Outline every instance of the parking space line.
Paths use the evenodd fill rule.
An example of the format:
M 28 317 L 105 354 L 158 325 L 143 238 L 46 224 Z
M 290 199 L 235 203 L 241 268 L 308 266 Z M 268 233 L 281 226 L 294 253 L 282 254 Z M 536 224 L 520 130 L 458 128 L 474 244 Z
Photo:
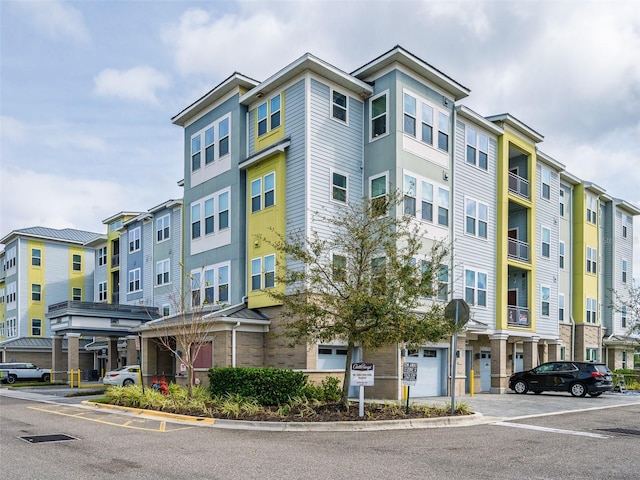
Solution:
M 30 409 L 58 415 L 90 421 L 107 425 L 145 431 L 166 433 L 194 428 L 190 426 L 166 429 L 166 422 L 163 421 L 138 419 L 134 420 L 127 420 L 122 423 L 113 422 L 105 420 L 102 418 L 90 418 L 84 415 L 90 412 L 68 413 L 51 409 L 35 407 L 26 407 Z M 158 428 L 150 428 L 133 425 L 134 422 L 141 423 L 158 423 Z
M 520 424 L 511 422 L 497 422 L 492 424 L 493 425 L 510 427 L 534 430 L 551 433 L 566 434 L 568 435 L 583 436 L 594 438 L 609 438 L 609 436 L 593 433 L 568 430 L 545 427 L 524 424 Z

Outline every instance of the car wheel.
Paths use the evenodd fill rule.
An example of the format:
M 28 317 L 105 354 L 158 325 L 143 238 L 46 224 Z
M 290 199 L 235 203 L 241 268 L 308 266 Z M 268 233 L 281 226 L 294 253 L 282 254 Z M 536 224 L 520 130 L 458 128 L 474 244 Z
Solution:
M 50 375 L 48 374 L 44 374 L 42 377 L 42 381 L 45 382 L 50 382 Z
M 10 384 L 16 383 L 15 382 L 17 378 L 16 375 L 9 375 L 7 379 L 7 383 Z
M 521 394 L 526 394 L 528 390 L 528 386 L 526 382 L 522 380 L 519 380 L 514 383 L 513 389 L 516 393 Z
M 592 397 L 598 397 L 603 394 L 601 393 L 603 392 L 596 392 L 588 394 Z
M 572 384 L 570 388 L 570 393 L 575 397 L 583 397 L 587 394 L 587 390 L 584 384 L 580 382 L 575 382 L 577 383 Z
M 134 381 L 130 379 L 125 379 L 123 382 L 123 386 L 125 387 L 130 386 L 134 384 Z

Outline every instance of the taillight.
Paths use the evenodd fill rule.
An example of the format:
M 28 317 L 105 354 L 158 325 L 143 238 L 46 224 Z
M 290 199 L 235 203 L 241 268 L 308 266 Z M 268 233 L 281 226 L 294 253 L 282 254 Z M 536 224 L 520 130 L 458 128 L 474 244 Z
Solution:
M 591 372 L 591 374 L 593 377 L 600 378 L 605 376 L 601 373 L 596 371 L 597 372 Z
M 112 377 L 116 377 L 120 374 L 117 373 L 113 373 L 108 376 Z

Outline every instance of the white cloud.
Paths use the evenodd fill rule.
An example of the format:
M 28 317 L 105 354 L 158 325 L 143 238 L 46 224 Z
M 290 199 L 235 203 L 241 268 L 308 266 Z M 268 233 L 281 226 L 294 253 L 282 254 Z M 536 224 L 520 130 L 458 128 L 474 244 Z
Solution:
M 0 138 L 4 141 L 12 141 L 21 142 L 27 139 L 27 127 L 19 120 L 8 116 L 0 115 Z
M 169 87 L 169 81 L 167 77 L 153 68 L 146 66 L 140 66 L 125 70 L 105 69 L 94 78 L 94 93 L 103 96 L 113 96 L 118 98 L 138 101 L 151 104 L 159 104 L 156 95 L 157 90 L 165 89 Z
M 80 10 L 74 7 L 68 2 L 48 0 L 46 1 L 28 1 L 14 2 L 14 5 L 18 5 L 27 11 L 27 16 L 33 23 L 37 31 L 44 34 L 50 38 L 57 39 L 61 37 L 68 37 L 76 41 L 87 44 L 90 40 L 90 35 L 85 23 L 84 18 Z

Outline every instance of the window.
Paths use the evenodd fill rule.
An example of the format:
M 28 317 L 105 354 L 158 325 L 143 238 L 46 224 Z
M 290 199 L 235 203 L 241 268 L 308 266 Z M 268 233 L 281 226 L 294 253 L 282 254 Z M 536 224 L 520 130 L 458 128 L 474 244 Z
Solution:
M 74 287 L 72 290 L 72 301 L 82 301 L 82 289 L 80 288 Z
M 550 251 L 551 233 L 550 229 L 545 227 L 541 227 L 542 236 L 541 255 L 546 258 L 550 258 Z
M 31 300 L 35 302 L 40 302 L 41 300 L 41 294 L 42 286 L 39 284 L 32 284 L 31 287 Z
M 7 283 L 6 292 L 6 303 L 8 304 L 15 303 L 17 300 L 17 287 L 16 282 L 12 282 L 8 284 Z M 9 306 L 8 305 L 7 310 L 11 310 L 15 306 L 11 307 Z
M 450 128 L 449 121 L 449 116 L 439 111 L 438 116 L 438 148 L 448 153 L 449 149 L 448 145 Z
M 138 267 L 138 269 L 134 269 L 129 271 L 128 276 L 128 293 L 139 291 L 141 286 L 140 280 L 141 276 L 141 271 Z
M 194 239 L 201 237 L 201 205 L 202 204 L 198 203 L 191 206 L 191 238 Z
M 259 211 L 261 208 L 262 178 L 255 179 L 251 183 L 251 211 L 254 212 Z
M 371 260 L 371 277 L 372 290 L 374 295 L 379 295 L 383 294 L 386 290 L 386 261 L 385 257 L 378 257 Z
M 485 307 L 487 306 L 487 274 L 483 272 L 478 272 L 469 269 L 465 269 L 465 300 L 469 305 L 473 305 Z
M 421 181 L 421 196 L 422 202 L 421 209 L 422 207 L 421 214 L 422 219 L 433 223 L 433 205 L 434 201 L 433 194 L 433 185 L 425 181 Z
M 550 198 L 551 171 L 543 166 L 541 169 L 542 184 L 542 188 L 541 192 L 542 198 L 549 200 Z
M 370 99 L 370 109 L 371 127 L 370 132 L 371 139 L 374 139 L 380 136 L 384 135 L 388 132 L 387 109 L 387 94 L 386 92 Z
M 596 318 L 597 308 L 597 304 L 596 299 L 587 297 L 586 300 L 586 323 L 596 323 L 597 317 Z
M 447 189 L 439 187 L 438 192 L 438 224 L 444 226 L 448 226 L 449 200 L 449 193 Z
M 98 266 L 102 266 L 107 264 L 107 246 L 105 246 L 98 249 Z
M 103 302 L 107 300 L 107 283 L 105 280 L 104 282 L 100 282 L 98 285 L 98 293 L 99 291 L 98 300 L 99 302 Z
M 346 203 L 348 197 L 347 192 L 347 176 L 343 174 L 333 171 L 331 171 L 332 184 L 332 188 L 331 199 L 338 202 Z
M 449 273 L 447 265 L 441 264 L 437 269 L 437 271 L 433 272 L 435 278 L 434 293 L 434 297 L 440 300 L 447 300 L 449 291 Z M 422 264 L 423 274 L 431 266 L 431 262 L 425 261 Z
M 0 322 L 0 338 L 1 338 L 5 337 L 5 322 Z
M 347 123 L 347 96 L 339 92 L 332 90 L 332 101 L 331 114 L 332 118 L 336 119 L 343 122 Z
M 541 286 L 541 315 L 545 317 L 549 317 L 550 313 L 550 287 L 546 286 Z
M 627 369 L 627 352 L 625 351 L 623 351 L 621 357 L 622 362 L 621 365 L 622 369 Z
M 192 306 L 196 306 L 200 305 L 201 293 L 200 295 L 201 281 L 201 276 L 200 272 L 192 272 L 191 281 L 191 292 Z
M 201 139 L 200 134 L 191 138 L 191 170 L 195 171 L 201 168 Z
M 465 201 L 465 216 L 466 220 L 465 225 L 465 233 L 487 239 L 488 221 L 488 205 L 476 201 L 472 199 L 466 198 Z
M 212 164 L 230 153 L 230 115 L 227 115 L 217 120 L 192 136 L 191 141 L 191 169 L 193 173 L 202 167 L 202 145 L 204 145 L 204 153 L 205 167 Z
M 417 100 L 409 94 L 404 93 L 404 124 L 403 122 L 404 133 L 416 137 L 416 126 L 417 104 Z
M 221 120 L 218 126 L 218 135 L 219 139 L 218 148 L 218 159 L 230 153 L 230 132 L 229 125 L 230 121 L 228 117 L 222 120 Z
M 595 224 L 597 223 L 597 198 L 591 195 L 587 195 L 586 199 L 587 203 L 586 212 L 586 221 Z
M 558 297 L 558 318 L 560 322 L 564 321 L 565 307 L 565 295 L 563 294 L 559 294 Z
M 218 301 L 223 302 L 229 302 L 229 266 L 225 265 L 218 268 Z
M 210 305 L 222 302 L 228 302 L 229 298 L 229 264 L 220 264 L 208 266 L 201 270 L 192 272 L 192 278 L 195 279 L 192 283 L 192 300 L 195 306 L 202 298 L 205 305 Z M 203 282 L 199 283 L 201 278 L 203 278 Z M 195 293 L 197 289 L 198 293 Z
M 338 282 L 344 282 L 346 279 L 346 269 L 347 261 L 346 257 L 341 255 L 333 254 L 332 259 L 332 275 L 333 281 Z
M 129 231 L 128 235 L 129 245 L 129 253 L 135 252 L 140 250 L 141 246 L 141 228 L 137 227 Z
M 41 249 L 36 248 L 32 248 L 31 251 L 31 262 L 32 266 L 41 266 Z
M 467 163 L 477 166 L 485 170 L 488 170 L 488 137 L 478 132 L 474 129 L 468 126 L 466 135 L 467 139 L 466 158 Z
M 598 361 L 598 349 L 596 348 L 586 348 L 585 355 L 585 360 L 588 361 Z
M 204 201 L 204 216 L 205 236 L 214 232 L 214 223 L 215 219 L 214 208 L 214 198 L 209 198 Z
M 13 247 L 6 251 L 5 264 L 5 270 L 13 269 L 16 265 L 16 247 Z
M 262 287 L 261 281 L 262 275 L 262 258 L 255 258 L 257 259 L 252 259 L 251 264 L 251 291 L 260 290 Z
M 559 213 L 561 217 L 565 217 L 565 192 L 563 188 L 560 188 L 559 193 Z
M 43 320 L 35 318 L 31 319 L 31 336 L 42 336 L 42 321 Z
M 627 281 L 627 260 L 623 259 L 622 262 L 622 283 L 626 283 Z
M 229 191 L 222 193 L 218 195 L 218 226 L 219 230 L 221 230 L 229 228 Z
M 275 173 L 271 173 L 264 176 L 264 209 L 274 205 L 275 201 Z
M 386 196 L 387 190 L 387 176 L 384 175 L 370 179 L 370 190 L 371 206 L 374 215 L 380 216 L 387 214 L 387 200 Z
M 165 259 L 160 261 L 156 263 L 156 285 L 164 285 L 170 283 L 170 263 L 169 259 Z
M 72 270 L 75 271 L 82 271 L 82 258 L 80 254 L 73 254 L 72 257 Z
M 421 138 L 422 142 L 432 145 L 433 143 L 433 108 L 425 103 L 421 102 Z
M 14 318 L 8 318 L 6 321 L 6 337 L 8 338 L 17 337 L 18 335 L 17 320 L 14 316 Z
M 170 305 L 166 304 L 161 306 L 161 310 L 162 316 L 166 316 L 165 317 L 170 315 Z
M 269 131 L 278 127 L 281 125 L 281 95 L 279 94 L 258 106 L 257 110 L 258 132 L 258 136 L 264 135 Z
M 405 174 L 404 177 L 404 197 L 403 201 L 404 207 L 404 214 L 414 216 L 416 215 L 416 178 Z
M 560 240 L 559 245 L 559 268 L 564 270 L 565 266 L 565 242 Z
M 157 243 L 161 242 L 170 238 L 170 217 L 168 214 L 161 217 L 156 220 L 156 233 Z
M 622 236 L 623 238 L 627 238 L 628 226 L 631 222 L 630 221 L 630 217 L 623 215 L 622 220 Z
M 587 247 L 586 252 L 586 270 L 588 273 L 597 274 L 597 250 L 591 247 Z
M 264 257 L 264 288 L 273 288 L 275 285 L 275 255 L 271 254 L 273 255 L 268 255 Z
M 215 271 L 212 267 L 204 270 L 204 302 L 207 304 L 214 304 L 215 300 Z
M 627 308 L 624 304 L 621 308 L 621 326 L 622 328 L 626 328 L 627 326 Z
M 251 213 L 256 212 L 264 208 L 267 208 L 275 204 L 275 173 L 273 172 L 261 178 L 256 179 L 251 182 Z

